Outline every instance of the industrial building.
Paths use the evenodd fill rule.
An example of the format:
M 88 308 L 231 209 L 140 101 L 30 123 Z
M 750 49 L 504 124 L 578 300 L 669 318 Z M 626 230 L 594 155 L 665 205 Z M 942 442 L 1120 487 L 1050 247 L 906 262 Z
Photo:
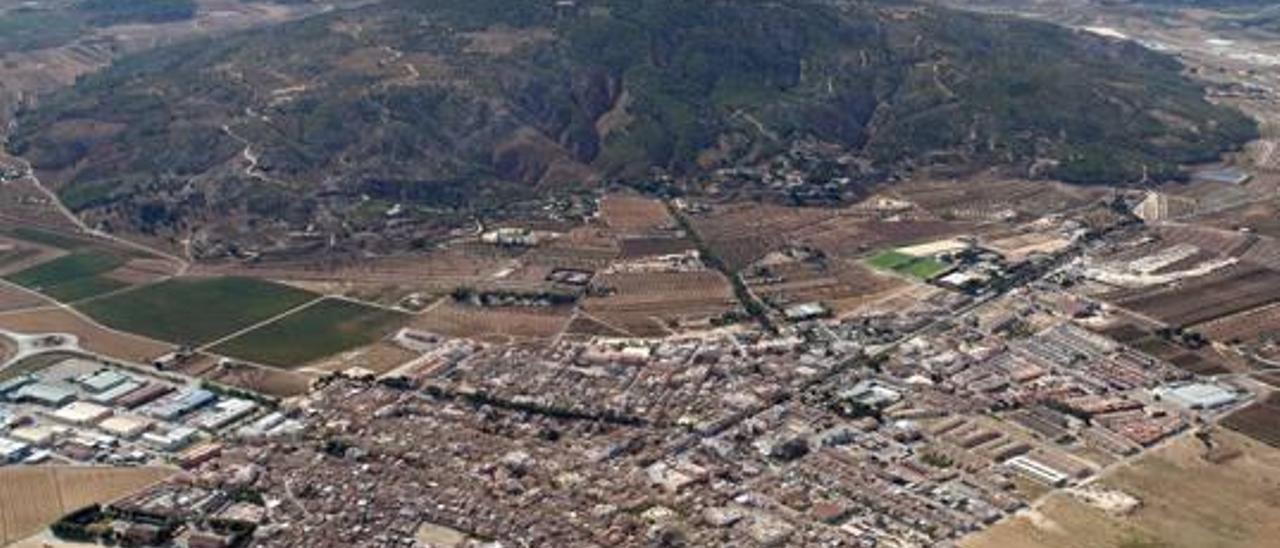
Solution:
M 129 379 L 118 384 L 113 387 L 92 395 L 88 399 L 96 403 L 103 404 L 113 404 L 127 395 L 142 388 L 147 383 L 137 380 Z
M 194 428 L 182 426 L 160 429 L 142 434 L 141 438 L 143 442 L 158 450 L 167 451 L 177 451 L 188 445 L 197 437 L 198 431 Z
M 174 389 L 168 385 L 157 383 L 150 383 L 119 398 L 115 403 L 123 407 L 130 409 L 134 409 L 152 402 L 174 391 Z
M 784 315 L 788 321 L 805 321 L 825 317 L 830 315 L 830 310 L 820 302 L 808 302 L 789 307 L 784 310 Z
M 1171 402 L 1187 409 L 1213 409 L 1229 405 L 1238 401 L 1240 397 L 1237 392 L 1217 384 L 1193 382 L 1156 388 L 1151 392 L 1161 399 Z
M 77 426 L 91 426 L 112 415 L 112 409 L 97 404 L 81 401 L 77 401 L 66 405 L 60 408 L 52 414 L 53 418 L 61 422 Z
M 33 426 L 14 429 L 9 432 L 9 436 L 14 439 L 35 446 L 40 446 L 42 447 L 51 445 L 53 441 L 68 430 L 64 427 L 56 427 L 49 425 L 42 425 L 40 426 Z
M 41 383 L 26 384 L 13 393 L 13 399 L 18 401 L 29 402 L 50 407 L 61 407 L 76 399 L 76 390 L 61 385 L 39 382 Z
M 255 410 L 257 406 L 249 400 L 237 399 L 224 399 L 213 406 L 211 410 L 194 421 L 194 426 L 208 430 L 219 430 L 247 416 Z
M 135 439 L 152 427 L 152 421 L 141 417 L 129 415 L 117 415 L 107 418 L 98 424 L 98 428 L 107 433 L 123 439 Z
M 0 397 L 6 397 L 25 386 L 39 381 L 39 377 L 31 374 L 26 374 L 0 382 Z
M 1005 463 L 1016 471 L 1025 475 L 1035 480 L 1054 487 L 1062 487 L 1068 482 L 1070 476 L 1060 471 L 1031 458 L 1024 456 L 1016 456 Z
M 153 404 L 146 412 L 150 415 L 163 420 L 171 421 L 212 403 L 217 399 L 217 395 L 207 390 L 197 389 L 183 392 Z
M 0 437 L 0 463 L 6 464 L 19 462 L 26 458 L 30 452 L 30 445 L 22 442 L 6 438 Z
M 109 390 L 130 380 L 130 377 L 116 371 L 108 369 L 102 369 L 92 373 L 75 379 L 75 382 L 91 393 L 100 393 Z

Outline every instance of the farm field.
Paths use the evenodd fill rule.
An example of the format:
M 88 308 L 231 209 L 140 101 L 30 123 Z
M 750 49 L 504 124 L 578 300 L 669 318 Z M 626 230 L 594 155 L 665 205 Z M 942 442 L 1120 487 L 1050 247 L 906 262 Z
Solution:
M 126 283 L 104 276 L 109 272 L 124 265 L 125 260 L 120 256 L 100 250 L 88 249 L 74 251 L 67 255 L 45 262 L 6 276 L 7 280 L 22 286 L 38 291 L 63 302 L 72 302 L 126 287 Z
M 677 254 L 696 249 L 694 242 L 685 238 L 657 237 L 648 237 L 646 238 L 624 238 L 619 241 L 622 257 L 628 259 L 644 257 Z
M 1222 420 L 1222 425 L 1269 445 L 1280 449 L 1280 393 L 1272 393 L 1263 400 L 1252 403 L 1244 408 L 1239 410 Z
M 600 213 L 604 221 L 611 229 L 620 234 L 641 235 L 675 227 L 675 220 L 671 217 L 664 204 L 659 200 L 637 196 L 611 194 L 600 199 Z
M 0 268 L 6 280 L 40 292 L 62 302 L 80 301 L 131 286 L 151 282 L 174 273 L 176 266 L 174 262 L 129 249 L 119 247 L 109 242 L 31 227 L 17 227 L 0 230 L 12 243 L 12 248 L 0 254 Z
M 8 275 L 31 267 L 37 264 L 52 260 L 63 254 L 61 250 L 43 247 L 17 240 L 7 239 L 0 239 L 0 275 Z
M 1267 336 L 1275 336 L 1280 334 L 1280 304 L 1271 304 L 1194 326 L 1194 330 L 1203 334 L 1214 341 L 1229 343 L 1236 342 L 1253 343 Z
M 25 309 L 48 305 L 48 301 L 37 295 L 13 286 L 0 284 L 0 312 L 5 312 Z
M 191 275 L 200 276 L 238 276 L 277 280 L 284 282 L 319 282 L 352 281 L 367 285 L 398 285 L 410 290 L 444 293 L 478 279 L 488 278 L 507 267 L 511 258 L 498 248 L 474 246 L 453 246 L 420 254 L 393 256 L 357 260 L 305 259 L 250 265 L 238 263 L 192 265 Z
M 637 336 L 659 336 L 666 333 L 663 324 L 686 322 L 697 322 L 720 315 L 735 308 L 737 303 L 728 280 L 717 271 L 703 270 L 688 272 L 623 273 L 599 275 L 593 283 L 599 290 L 609 292 L 604 296 L 592 296 L 583 301 L 583 310 L 614 327 L 628 331 Z
M 1273 199 L 1268 201 L 1256 202 L 1216 212 L 1196 219 L 1196 223 L 1214 226 L 1228 230 L 1236 230 L 1241 227 L 1247 227 L 1254 233 L 1274 238 L 1280 237 L 1280 200 Z
M 1113 301 L 1120 306 L 1160 320 L 1172 325 L 1185 326 L 1206 322 L 1275 302 L 1280 300 L 1280 273 L 1267 269 L 1245 266 L 1238 266 L 1225 269 L 1220 272 L 1185 282 L 1173 287 L 1142 291 L 1135 294 L 1126 294 Z
M 1143 505 L 1129 516 L 1115 516 L 1083 503 L 1064 492 L 1054 493 L 1043 505 L 962 540 L 959 544 L 965 548 L 1095 548 L 1099 547 L 1248 548 L 1270 546 L 1280 532 L 1280 505 L 1275 503 L 1280 483 L 1280 452 L 1227 430 L 1213 434 L 1217 442 L 1240 452 L 1240 456 L 1216 464 L 1201 458 L 1202 446 L 1192 436 L 1185 436 L 1170 445 L 1106 475 L 1099 484 L 1139 497 Z
M 710 250 L 723 261 L 730 270 L 737 271 L 760 259 L 770 252 L 785 245 L 797 243 L 792 237 L 797 232 L 837 217 L 840 212 L 830 209 L 789 207 L 767 204 L 740 203 L 717 207 L 708 213 L 689 216 L 690 224 Z
M 879 253 L 868 259 L 867 264 L 878 269 L 895 272 L 923 281 L 928 281 L 948 270 L 950 266 L 936 259 L 915 257 L 891 250 Z
M 440 334 L 445 336 L 470 338 L 490 342 L 508 342 L 512 340 L 541 340 L 550 339 L 564 329 L 571 317 L 571 309 L 564 307 L 543 309 L 501 308 L 483 308 L 454 302 L 450 300 L 414 318 L 410 324 L 412 328 Z
M 249 278 L 227 277 L 194 279 L 190 278 L 174 279 L 85 303 L 81 309 L 96 320 L 113 328 L 145 335 L 152 338 L 185 345 L 197 345 L 217 340 L 256 323 L 264 321 L 318 297 L 313 293 L 271 282 Z
M 0 328 L 29 334 L 50 333 L 69 333 L 77 337 L 82 348 L 97 353 L 144 363 L 173 349 L 171 345 L 141 337 L 104 329 L 72 313 L 62 309 L 36 309 L 27 311 L 17 311 L 0 315 Z
M 308 371 L 339 372 L 355 367 L 362 368 L 380 374 L 386 373 L 418 357 L 418 353 L 408 350 L 390 341 L 381 341 L 374 344 L 339 354 L 312 364 L 304 369 Z
M 885 296 L 909 284 L 898 277 L 873 270 L 856 261 L 834 260 L 834 264 L 812 265 L 799 262 L 768 266 L 767 271 L 774 277 L 769 280 L 751 279 L 746 280 L 752 292 L 766 302 L 778 306 L 817 301 L 825 304 L 838 316 L 855 310 L 866 303 Z
M 584 339 L 589 339 L 593 337 L 605 337 L 609 338 L 620 337 L 627 337 L 627 333 L 604 323 L 602 321 L 584 316 L 578 316 L 572 320 L 567 328 L 567 333 L 577 336 Z
M 68 230 L 75 230 L 75 226 L 51 203 L 47 195 L 38 189 L 29 178 L 22 178 L 0 185 L 0 214 L 11 222 L 20 223 L 24 226 L 35 225 L 61 228 Z M 0 160 L 8 156 L 0 153 Z M 39 72 L 47 73 L 47 67 Z
M 7 544 L 33 535 L 66 513 L 90 504 L 110 501 L 166 479 L 176 471 L 168 468 L 114 468 L 104 467 L 36 466 L 32 467 L 6 467 L 0 470 L 0 543 Z
M 9 237 L 60 250 L 69 251 L 94 247 L 97 242 L 89 239 L 71 235 L 56 231 L 33 227 L 20 226 L 6 229 L 2 232 Z
M 210 350 L 215 353 L 263 364 L 289 369 L 296 368 L 316 360 L 375 342 L 409 320 L 405 314 L 337 298 L 327 298 L 303 309 L 219 344 Z
M 1056 183 L 1016 179 L 996 180 L 984 178 L 980 180 L 928 180 L 908 181 L 893 185 L 888 192 L 894 198 L 906 201 L 934 214 L 948 218 L 981 221 L 997 219 L 1009 212 L 1028 217 L 1038 217 L 1052 212 L 1079 206 L 1095 200 L 1105 194 L 1104 190 Z

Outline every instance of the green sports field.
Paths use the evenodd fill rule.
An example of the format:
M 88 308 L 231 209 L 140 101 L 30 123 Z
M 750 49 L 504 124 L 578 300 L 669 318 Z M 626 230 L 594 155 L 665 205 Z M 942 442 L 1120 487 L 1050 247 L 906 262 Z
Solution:
M 891 271 L 925 281 L 931 280 L 951 268 L 947 263 L 931 258 L 916 257 L 895 251 L 891 250 L 879 253 L 867 260 L 867 264 L 879 269 Z
M 215 346 L 212 351 L 218 354 L 282 368 L 295 368 L 322 358 L 372 343 L 389 334 L 409 319 L 406 314 L 340 299 L 329 298 L 276 321 Z
M 252 278 L 223 277 L 219 278 L 183 278 L 173 279 L 85 303 L 79 308 L 96 320 L 111 327 L 178 344 L 197 345 L 212 342 L 292 309 L 318 297 L 314 293 L 284 285 Z

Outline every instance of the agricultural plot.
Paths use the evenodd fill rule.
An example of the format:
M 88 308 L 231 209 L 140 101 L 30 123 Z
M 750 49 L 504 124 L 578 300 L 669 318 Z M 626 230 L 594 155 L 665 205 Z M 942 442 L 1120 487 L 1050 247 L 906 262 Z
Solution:
M 1280 303 L 1257 308 L 1194 326 L 1194 330 L 1217 342 L 1232 343 L 1255 343 L 1265 338 L 1275 338 L 1280 337 Z
M 33 535 L 66 513 L 94 503 L 103 503 L 134 492 L 165 479 L 173 474 L 174 470 L 166 468 L 131 468 L 48 466 L 6 467 L 0 470 L 0 544 L 9 544 Z
M 17 227 L 3 230 L 4 235 L 15 242 L 14 246 L 0 255 L 0 268 L 8 273 L 3 277 L 9 281 L 40 292 L 62 302 L 76 302 L 138 284 L 150 282 L 173 273 L 175 266 L 173 262 L 133 250 L 118 247 L 108 242 L 30 227 Z
M 697 248 L 693 241 L 683 238 L 645 237 L 647 238 L 625 238 L 619 241 L 622 257 L 628 259 L 684 253 Z
M 1115 301 L 1121 306 L 1158 319 L 1172 325 L 1187 326 L 1210 321 L 1275 302 L 1280 301 L 1280 273 L 1264 268 L 1241 266 L 1224 269 L 1218 273 L 1187 281 L 1176 286 L 1127 295 Z
M 661 201 L 637 196 L 627 196 L 614 194 L 603 197 L 600 202 L 601 215 L 605 223 L 617 233 L 639 235 L 674 228 L 675 222 Z
M 37 226 L 60 227 L 69 230 L 77 229 L 64 214 L 52 204 L 45 193 L 35 186 L 30 178 L 20 178 L 0 185 L 0 215 L 14 223 L 24 226 Z M 47 78 L 50 72 L 48 67 L 34 69 L 41 74 L 41 78 Z M 15 71 L 5 70 L 5 76 L 12 76 Z M 18 86 L 23 85 L 11 80 L 7 80 Z
M 1204 548 L 1250 548 L 1272 546 L 1280 534 L 1280 505 L 1274 504 L 1276 479 L 1280 471 L 1280 452 L 1225 429 L 1212 435 L 1224 453 L 1236 452 L 1241 456 L 1219 461 L 1204 458 L 1203 444 L 1188 435 L 1104 476 L 1095 484 L 1101 488 L 1118 490 L 1138 498 L 1143 504 L 1130 514 L 1118 515 L 1083 502 L 1064 491 L 1055 492 L 1033 511 L 1022 512 L 957 543 L 963 548 Z
M 587 338 L 596 337 L 606 337 L 610 338 L 619 337 L 625 337 L 629 334 L 606 324 L 601 321 L 583 316 L 574 319 L 567 328 L 567 333 L 583 336 Z
M 845 215 L 817 224 L 804 227 L 787 234 L 788 241 L 802 243 L 825 251 L 830 255 L 847 258 L 861 256 L 874 249 L 892 248 L 906 244 L 933 241 L 961 234 L 971 234 L 979 226 L 970 222 L 941 220 L 930 218 L 898 218 L 889 222 L 869 215 L 864 212 L 848 211 Z
M 876 271 L 854 261 L 836 260 L 829 264 L 814 265 L 798 262 L 767 266 L 768 276 L 750 277 L 746 280 L 753 294 L 767 303 L 780 307 L 807 302 L 821 302 L 839 315 L 855 310 L 869 302 L 882 298 L 909 284 L 896 276 Z
M 0 250 L 0 271 L 6 274 L 25 269 L 43 260 L 48 260 L 56 256 L 56 253 L 51 253 L 33 246 L 22 246 L 14 245 L 7 248 Z M 45 254 L 49 255 L 42 257 Z
M 694 271 L 688 272 L 622 273 L 597 276 L 593 284 L 602 296 L 594 296 L 583 301 L 584 310 L 592 316 L 605 321 L 609 326 L 627 331 L 636 336 L 661 336 L 667 334 L 664 325 L 700 323 L 736 308 L 738 304 L 728 280 L 716 271 Z
M 69 254 L 4 277 L 9 281 L 40 292 L 63 302 L 72 302 L 126 287 L 126 283 L 104 276 L 109 272 L 125 264 L 125 259 L 115 254 L 99 250 L 87 249 L 74 251 Z
M 691 225 L 712 252 L 723 261 L 730 270 L 738 271 L 763 257 L 769 252 L 797 241 L 793 236 L 796 232 L 818 225 L 839 215 L 838 211 L 821 208 L 803 208 L 751 203 L 740 203 L 720 207 L 709 213 L 690 216 Z
M 1039 217 L 1049 213 L 1083 205 L 1105 195 L 1102 190 L 1042 181 L 1034 181 L 1017 179 L 993 180 L 984 178 L 977 180 L 941 181 L 933 180 L 909 181 L 893 185 L 891 192 L 894 198 L 906 201 L 941 217 L 979 221 L 999 220 L 1010 212 L 1029 217 Z
M 53 333 L 68 333 L 74 335 L 82 348 L 101 354 L 143 363 L 172 350 L 172 346 L 139 336 L 104 329 L 64 309 L 36 309 L 38 310 L 21 311 L 0 315 L 0 328 L 28 334 Z
M 571 310 L 567 307 L 556 307 L 541 309 L 508 307 L 504 308 L 487 308 L 451 302 L 447 302 L 430 310 L 415 318 L 411 324 L 413 328 L 453 337 L 468 338 L 490 342 L 508 342 L 513 339 L 522 340 L 545 340 L 553 337 L 564 329 L 571 317 Z
M 273 261 L 267 264 L 246 264 L 238 263 L 193 265 L 192 275 L 246 277 L 294 282 L 317 282 L 328 283 L 348 281 L 366 285 L 397 285 L 413 290 L 443 293 L 476 280 L 488 278 L 510 266 L 511 258 L 492 246 L 452 246 L 422 254 L 408 254 L 367 259 L 316 259 L 308 258 L 289 261 Z
M 197 345 L 211 342 L 283 313 L 316 298 L 314 293 L 276 283 L 250 278 L 226 277 L 228 278 L 174 279 L 85 303 L 79 308 L 96 320 L 113 328 L 145 335 L 152 338 L 185 345 Z
M 262 364 L 288 369 L 295 368 L 334 354 L 374 343 L 409 320 L 406 314 L 342 299 L 328 298 L 270 323 L 221 343 L 210 350 L 215 353 Z
M 867 260 L 868 265 L 882 270 L 889 271 L 904 275 L 923 281 L 927 281 L 934 278 L 950 269 L 949 265 L 936 259 L 924 257 L 915 257 L 891 250 L 879 253 Z
M 16 227 L 4 231 L 7 236 L 48 247 L 68 251 L 83 249 L 93 247 L 95 242 L 82 238 L 48 230 L 31 227 Z
M 358 367 L 379 374 L 386 373 L 420 356 L 420 354 L 402 347 L 389 340 L 384 340 L 368 346 L 334 356 L 312 364 L 305 369 L 309 371 L 339 372 Z
M 1223 425 L 1273 447 L 1280 448 L 1280 393 L 1273 393 L 1265 399 L 1251 404 L 1239 410 L 1222 420 Z
M 32 293 L 16 287 L 4 285 L 0 285 L 0 312 L 4 312 L 30 308 L 46 305 L 47 301 L 39 296 Z

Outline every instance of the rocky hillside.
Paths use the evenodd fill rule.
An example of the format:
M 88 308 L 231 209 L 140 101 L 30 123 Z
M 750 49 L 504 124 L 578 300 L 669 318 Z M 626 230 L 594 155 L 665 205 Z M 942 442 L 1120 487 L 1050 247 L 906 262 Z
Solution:
M 801 139 L 835 145 L 884 173 L 931 164 L 1048 166 L 1057 177 L 1080 182 L 1120 182 L 1176 175 L 1180 163 L 1210 159 L 1250 138 L 1256 130 L 1244 116 L 1206 103 L 1200 87 L 1182 77 L 1177 62 L 1138 47 L 1033 22 L 978 15 L 900 2 L 832 2 L 816 0 L 392 0 L 229 38 L 185 44 L 127 58 L 24 114 L 9 148 L 31 159 L 69 204 L 94 219 L 166 235 L 248 218 L 278 227 L 358 232 L 368 203 L 411 203 L 425 216 L 483 208 L 614 178 L 641 177 L 657 166 L 678 174 L 757 161 Z

